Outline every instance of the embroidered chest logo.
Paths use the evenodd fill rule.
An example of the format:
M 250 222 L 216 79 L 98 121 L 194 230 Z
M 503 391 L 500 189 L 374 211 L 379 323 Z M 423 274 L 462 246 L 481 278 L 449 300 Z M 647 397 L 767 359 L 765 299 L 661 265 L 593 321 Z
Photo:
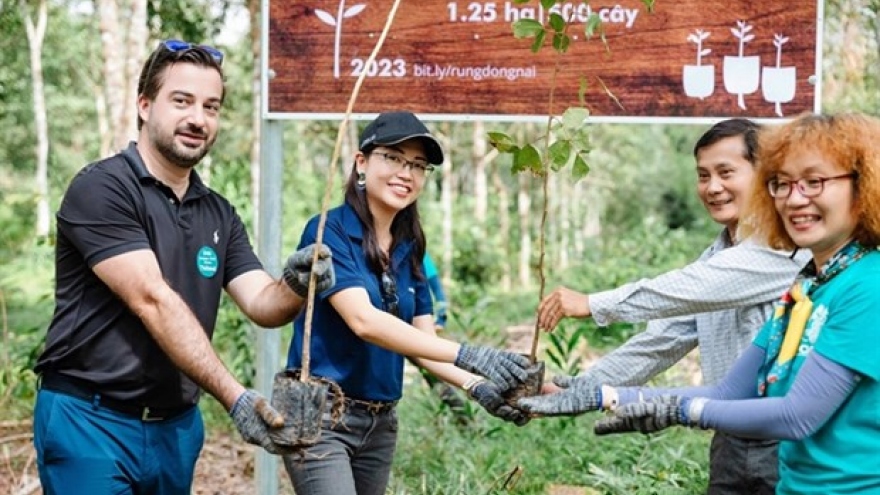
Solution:
M 219 267 L 219 259 L 215 250 L 208 246 L 202 246 L 198 252 L 196 262 L 197 269 L 200 275 L 205 278 L 211 278 L 215 276 Z

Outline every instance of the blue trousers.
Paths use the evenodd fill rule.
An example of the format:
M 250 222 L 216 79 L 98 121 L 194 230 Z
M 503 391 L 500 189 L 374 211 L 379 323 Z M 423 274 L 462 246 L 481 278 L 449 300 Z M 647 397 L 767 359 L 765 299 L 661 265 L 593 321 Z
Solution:
M 85 400 L 46 390 L 39 390 L 34 415 L 34 444 L 37 454 L 38 468 L 43 490 L 46 495 L 144 494 L 165 495 L 190 495 L 195 465 L 204 441 L 204 427 L 201 414 L 197 407 L 169 420 L 149 422 L 102 407 Z
M 397 413 L 394 409 L 379 413 L 347 409 L 338 424 L 332 425 L 329 411 L 323 414 L 320 441 L 301 455 L 288 455 L 283 458 L 285 467 L 297 494 L 308 495 L 384 495 L 388 484 L 396 444 L 398 425 Z

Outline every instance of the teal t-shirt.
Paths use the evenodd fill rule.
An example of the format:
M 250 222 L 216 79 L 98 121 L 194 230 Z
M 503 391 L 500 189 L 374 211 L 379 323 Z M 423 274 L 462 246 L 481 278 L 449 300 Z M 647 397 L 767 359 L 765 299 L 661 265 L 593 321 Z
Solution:
M 805 359 L 814 349 L 823 356 L 858 373 L 861 377 L 853 392 L 816 433 L 799 441 L 781 441 L 779 451 L 780 480 L 776 494 L 880 494 L 880 347 L 880 252 L 870 252 L 811 294 L 813 309 L 808 321 L 788 378 L 767 386 L 767 395 L 777 397 L 786 395 Z M 762 348 L 767 349 L 770 325 L 765 325 L 753 341 Z

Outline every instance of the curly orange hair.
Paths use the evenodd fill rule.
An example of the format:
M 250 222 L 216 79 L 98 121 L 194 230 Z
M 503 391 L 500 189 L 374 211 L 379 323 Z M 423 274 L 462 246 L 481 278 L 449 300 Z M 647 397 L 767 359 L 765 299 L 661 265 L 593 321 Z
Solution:
M 845 113 L 832 115 L 804 114 L 785 124 L 777 126 L 765 126 L 759 135 L 756 176 L 741 224 L 742 235 L 756 237 L 775 249 L 792 250 L 798 247 L 786 231 L 767 188 L 768 181 L 776 177 L 786 158 L 792 153 L 806 149 L 819 152 L 826 158 L 848 172 L 855 173 L 853 216 L 858 219 L 853 238 L 867 247 L 877 247 L 880 242 L 880 119 L 857 113 Z

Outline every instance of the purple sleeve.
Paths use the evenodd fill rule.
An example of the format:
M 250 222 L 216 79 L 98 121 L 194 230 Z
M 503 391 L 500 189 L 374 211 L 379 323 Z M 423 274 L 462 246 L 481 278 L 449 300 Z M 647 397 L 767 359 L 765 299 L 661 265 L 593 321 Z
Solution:
M 857 376 L 855 372 L 820 355 L 814 349 L 806 359 L 787 394 L 783 397 L 761 398 L 734 401 L 722 400 L 711 400 L 706 403 L 701 415 L 700 426 L 744 437 L 795 440 L 802 439 L 816 432 L 849 396 L 856 384 Z
M 669 388 L 644 388 L 636 387 L 618 388 L 619 399 L 621 404 L 632 402 L 637 402 L 640 398 L 644 400 L 663 395 L 675 395 L 683 397 L 703 397 L 711 399 L 724 400 L 744 399 L 757 397 L 756 377 L 765 356 L 765 350 L 755 345 L 751 345 L 745 349 L 725 376 L 722 381 L 713 386 L 704 386 Z

